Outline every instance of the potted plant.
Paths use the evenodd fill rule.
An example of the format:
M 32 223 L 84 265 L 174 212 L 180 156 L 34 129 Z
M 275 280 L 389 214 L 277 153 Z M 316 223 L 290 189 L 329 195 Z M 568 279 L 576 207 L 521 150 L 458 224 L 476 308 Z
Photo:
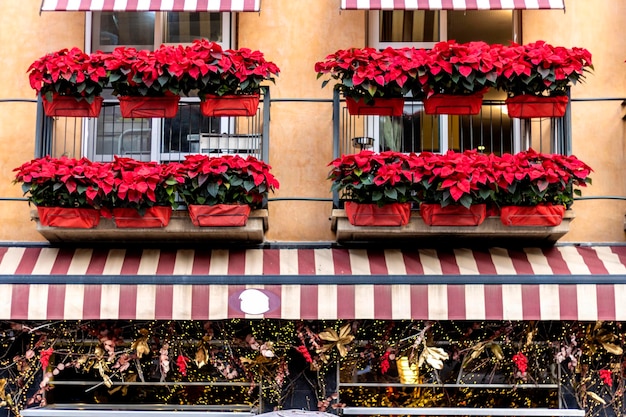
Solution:
M 93 163 L 86 158 L 78 159 L 64 157 L 56 158 L 46 156 L 27 162 L 13 170 L 16 174 L 14 183 L 22 183 L 22 189 L 28 196 L 28 202 L 36 205 L 41 225 L 53 227 L 82 228 L 92 228 L 98 226 L 100 219 L 100 210 L 107 191 L 106 185 L 103 189 L 97 184 L 105 184 L 112 179 L 109 163 Z
M 279 68 L 273 63 L 266 60 L 263 53 L 246 48 L 222 50 L 219 44 L 205 40 L 197 40 L 185 49 L 185 57 L 184 70 L 187 75 L 185 86 L 185 91 L 196 90 L 201 100 L 201 112 L 208 117 L 233 116 L 252 116 L 256 114 L 259 102 L 261 84 L 266 81 L 275 82 L 275 78 L 279 73 Z
M 568 87 L 584 80 L 586 72 L 593 68 L 591 54 L 586 49 L 574 47 L 570 49 L 563 47 L 555 47 L 543 41 L 538 41 L 524 45 L 515 44 L 501 49 L 500 54 L 503 67 L 497 83 L 498 87 L 506 92 L 508 97 L 506 101 L 509 116 L 519 118 L 544 117 L 563 117 L 568 101 Z
M 426 63 L 419 70 L 419 80 L 423 87 L 426 97 L 424 101 L 425 110 L 426 114 L 443 114 L 466 115 L 479 114 L 484 93 L 491 87 L 495 87 L 497 78 L 501 68 L 498 48 L 479 41 L 475 42 L 461 43 L 452 40 L 437 43 L 427 54 L 428 58 Z
M 174 118 L 177 112 L 181 89 L 181 84 L 184 74 L 178 65 L 184 58 L 184 50 L 182 46 L 175 46 L 163 45 L 154 51 L 140 50 L 130 47 L 116 47 L 111 54 L 102 54 L 113 91 L 120 101 L 120 108 L 123 117 L 134 118 Z
M 183 180 L 179 173 L 179 167 L 177 163 L 160 164 L 156 162 L 143 162 L 129 158 L 116 156 L 110 167 L 113 179 L 97 180 L 103 190 L 106 186 L 107 192 L 103 203 L 112 216 L 117 228 L 129 228 L 144 227 L 151 228 L 168 226 L 173 207 L 177 207 L 176 194 L 177 187 Z
M 102 99 L 101 94 L 104 87 L 108 82 L 108 76 L 100 55 L 89 55 L 75 47 L 70 49 L 63 49 L 56 52 L 47 54 L 33 62 L 28 68 L 30 85 L 42 97 L 45 114 L 49 116 L 76 117 L 97 117 L 101 111 Z
M 403 226 L 409 223 L 412 203 L 416 200 L 412 189 L 414 181 L 411 166 L 416 154 L 406 154 L 390 151 L 375 153 L 368 150 L 364 150 L 357 154 L 344 155 L 332 161 L 328 166 L 332 167 L 327 178 L 332 181 L 331 191 L 340 193 L 345 200 L 344 207 L 350 223 L 357 226 Z
M 245 226 L 251 209 L 261 206 L 270 191 L 278 189 L 279 183 L 271 172 L 271 166 L 251 156 L 245 158 L 235 155 L 227 155 L 219 157 L 211 157 L 207 155 L 187 155 L 185 160 L 179 165 L 179 174 L 182 179 L 178 187 L 178 192 L 188 208 L 191 220 L 195 226 Z
M 563 218 L 566 208 L 572 205 L 574 196 L 582 194 L 580 189 L 574 187 L 585 187 L 592 182 L 589 176 L 593 169 L 573 155 L 545 154 L 530 149 L 513 155 L 504 153 L 494 164 L 494 179 L 498 189 L 494 196 L 495 203 L 500 207 L 500 214 L 502 223 L 509 226 L 556 226 L 560 224 Z
M 425 60 L 425 51 L 412 48 L 387 48 L 381 51 L 371 47 L 340 50 L 327 56 L 324 61 L 316 62 L 315 67 L 318 79 L 328 74 L 330 78 L 323 81 L 322 87 L 326 86 L 331 80 L 338 80 L 334 88 L 341 92 L 345 98 L 350 114 L 357 115 L 374 115 L 401 116 L 403 112 L 404 100 L 404 95 L 412 91 L 415 96 L 421 95 L 421 88 L 416 88 L 417 69 Z
M 494 156 L 480 153 L 475 150 L 462 152 L 449 151 L 444 154 L 436 154 L 428 152 L 421 153 L 413 165 L 414 178 L 416 182 L 416 192 L 420 202 L 420 213 L 425 223 L 432 226 L 476 226 L 481 224 L 487 216 L 487 205 L 491 200 L 494 189 L 494 180 L 492 168 Z

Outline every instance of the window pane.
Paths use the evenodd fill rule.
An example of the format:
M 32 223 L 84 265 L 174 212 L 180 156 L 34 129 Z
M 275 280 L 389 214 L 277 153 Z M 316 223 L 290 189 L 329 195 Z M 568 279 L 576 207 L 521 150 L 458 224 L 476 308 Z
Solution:
M 435 11 L 430 11 L 420 10 L 418 11 L 382 11 L 380 14 L 380 42 L 435 42 L 439 40 L 439 12 Z
M 217 42 L 222 42 L 222 21 L 220 13 L 177 12 L 167 12 L 164 39 L 166 43 L 190 43 L 196 39 L 205 38 Z
M 492 44 L 496 43 L 501 44 L 508 44 L 513 38 L 513 11 L 507 10 L 495 10 L 491 11 L 483 10 L 477 11 L 448 11 L 447 16 L 448 39 L 462 43 L 472 41 L 483 41 Z
M 154 44 L 154 36 L 155 12 L 101 12 L 99 13 L 94 13 L 93 23 L 93 49 L 96 50 L 100 49 L 109 50 L 118 45 L 136 46 L 141 48 L 152 49 Z

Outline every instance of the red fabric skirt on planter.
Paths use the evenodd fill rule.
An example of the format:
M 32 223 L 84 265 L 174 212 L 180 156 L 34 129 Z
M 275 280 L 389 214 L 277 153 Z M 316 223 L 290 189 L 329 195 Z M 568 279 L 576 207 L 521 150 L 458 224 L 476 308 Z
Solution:
M 37 209 L 41 226 L 68 228 L 94 228 L 98 226 L 100 219 L 100 210 L 89 208 L 73 208 L 51 207 L 37 207 Z
M 94 98 L 94 100 L 90 103 L 85 100 L 80 100 L 78 101 L 73 97 L 54 94 L 51 103 L 45 97 L 42 99 L 45 115 L 52 117 L 98 117 L 102 106 L 103 98 L 99 96 Z
M 387 204 L 381 207 L 376 204 L 365 204 L 347 201 L 344 206 L 350 224 L 357 226 L 404 226 L 410 221 L 411 203 L 397 203 Z
M 357 100 L 351 97 L 346 97 L 346 101 L 348 112 L 352 115 L 356 115 L 360 116 L 367 115 L 390 116 L 402 116 L 404 107 L 404 98 L 376 98 L 368 104 L 366 104 L 364 98 Z
M 461 205 L 450 205 L 443 207 L 439 204 L 434 204 L 422 203 L 420 206 L 420 213 L 425 224 L 432 226 L 477 226 L 481 224 L 486 217 L 486 204 L 475 204 L 467 208 Z
M 424 99 L 424 108 L 426 114 L 434 115 L 438 114 L 459 115 L 475 115 L 479 113 L 481 109 L 483 97 L 483 93 L 476 93 L 469 95 L 437 94 Z
M 143 217 L 135 208 L 112 208 L 112 216 L 117 228 L 155 228 L 166 227 L 169 223 L 172 212 L 172 206 L 155 206 L 147 209 Z
M 251 210 L 250 206 L 241 204 L 241 205 L 218 204 L 216 205 L 189 205 L 188 208 L 190 217 L 192 222 L 195 226 L 214 227 L 241 227 L 246 225 Z
M 226 95 L 222 96 L 212 95 L 206 95 L 204 100 L 200 104 L 201 113 L 207 117 L 247 116 L 250 117 L 255 115 L 259 106 L 260 96 L 259 94 L 250 94 L 248 95 Z
M 540 204 L 535 206 L 505 206 L 501 208 L 501 213 L 500 218 L 502 223 L 506 226 L 542 226 L 551 227 L 560 225 L 563 219 L 565 212 L 565 206 L 561 205 Z
M 509 117 L 518 118 L 560 117 L 564 116 L 568 102 L 568 96 L 557 96 L 551 97 L 528 95 L 518 95 L 506 99 L 507 109 Z
M 120 109 L 123 118 L 171 118 L 175 117 L 177 113 L 180 96 L 173 96 L 155 97 L 133 96 L 119 96 Z

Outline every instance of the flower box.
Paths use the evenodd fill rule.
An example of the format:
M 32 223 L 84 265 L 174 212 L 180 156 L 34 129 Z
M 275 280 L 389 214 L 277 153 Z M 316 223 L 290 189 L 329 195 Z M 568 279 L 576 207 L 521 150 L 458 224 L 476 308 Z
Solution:
M 202 227 L 242 227 L 246 225 L 251 211 L 250 206 L 241 204 L 219 204 L 215 205 L 188 205 L 189 215 L 193 224 Z
M 207 94 L 200 104 L 200 109 L 202 114 L 207 117 L 245 116 L 250 117 L 255 115 L 259 106 L 260 94 L 236 95 L 228 95 L 220 96 Z
M 478 226 L 486 219 L 486 204 L 473 204 L 468 208 L 461 205 L 448 205 L 443 207 L 439 204 L 434 204 L 422 203 L 420 206 L 420 214 L 425 224 L 432 226 Z
M 378 98 L 374 99 L 367 104 L 363 98 L 357 100 L 351 97 L 346 97 L 346 103 L 348 111 L 351 115 L 363 116 L 367 115 L 390 116 L 402 116 L 404 107 L 404 98 Z
M 541 226 L 552 227 L 560 225 L 563 219 L 565 212 L 565 205 L 558 205 L 540 204 L 535 206 L 505 206 L 501 208 L 500 215 L 501 222 L 506 226 Z
M 124 118 L 171 118 L 175 117 L 177 113 L 180 96 L 151 97 L 137 96 L 119 96 L 120 107 L 121 113 Z
M 560 117 L 564 116 L 568 102 L 568 96 L 539 96 L 525 94 L 506 98 L 507 109 L 509 117 L 527 119 L 525 118 Z
M 425 113 L 431 115 L 443 114 L 454 115 L 475 115 L 479 113 L 481 109 L 483 97 L 483 93 L 475 93 L 470 95 L 440 94 L 435 94 L 432 96 L 424 99 L 424 105 Z
M 77 100 L 73 97 L 54 94 L 51 102 L 44 97 L 42 101 L 46 116 L 55 117 L 98 117 L 101 111 L 103 99 L 101 96 L 95 97 L 93 101 L 90 103 L 85 100 Z
M 347 201 L 345 204 L 345 210 L 350 224 L 357 226 L 403 226 L 409 223 L 411 209 L 411 203 L 393 203 L 380 206 L 376 204 L 366 204 Z
M 157 228 L 166 227 L 169 223 L 172 212 L 172 206 L 154 206 L 149 208 L 147 208 L 143 216 L 135 208 L 112 208 L 112 217 L 117 228 Z
M 38 215 L 42 226 L 68 228 L 94 228 L 98 226 L 100 219 L 100 210 L 89 208 L 74 208 L 52 207 L 37 207 Z

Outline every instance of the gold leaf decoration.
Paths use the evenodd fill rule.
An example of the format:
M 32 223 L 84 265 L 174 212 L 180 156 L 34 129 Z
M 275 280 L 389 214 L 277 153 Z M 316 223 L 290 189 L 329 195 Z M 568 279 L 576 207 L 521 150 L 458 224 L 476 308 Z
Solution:
M 605 349 L 608 352 L 615 355 L 622 355 L 623 353 L 623 349 L 619 346 L 612 343 L 604 342 L 606 343 L 602 343 L 602 345 Z
M 606 401 L 595 393 L 590 391 L 587 391 L 586 393 L 588 397 L 592 398 L 595 401 L 604 405 L 606 404 Z
M 327 329 L 319 333 L 320 339 L 330 342 L 322 346 L 320 352 L 326 352 L 333 349 L 336 346 L 338 350 L 341 357 L 344 357 L 348 352 L 347 345 L 354 340 L 354 335 L 350 335 L 351 329 L 351 324 L 347 324 L 342 326 L 338 334 L 334 329 Z

